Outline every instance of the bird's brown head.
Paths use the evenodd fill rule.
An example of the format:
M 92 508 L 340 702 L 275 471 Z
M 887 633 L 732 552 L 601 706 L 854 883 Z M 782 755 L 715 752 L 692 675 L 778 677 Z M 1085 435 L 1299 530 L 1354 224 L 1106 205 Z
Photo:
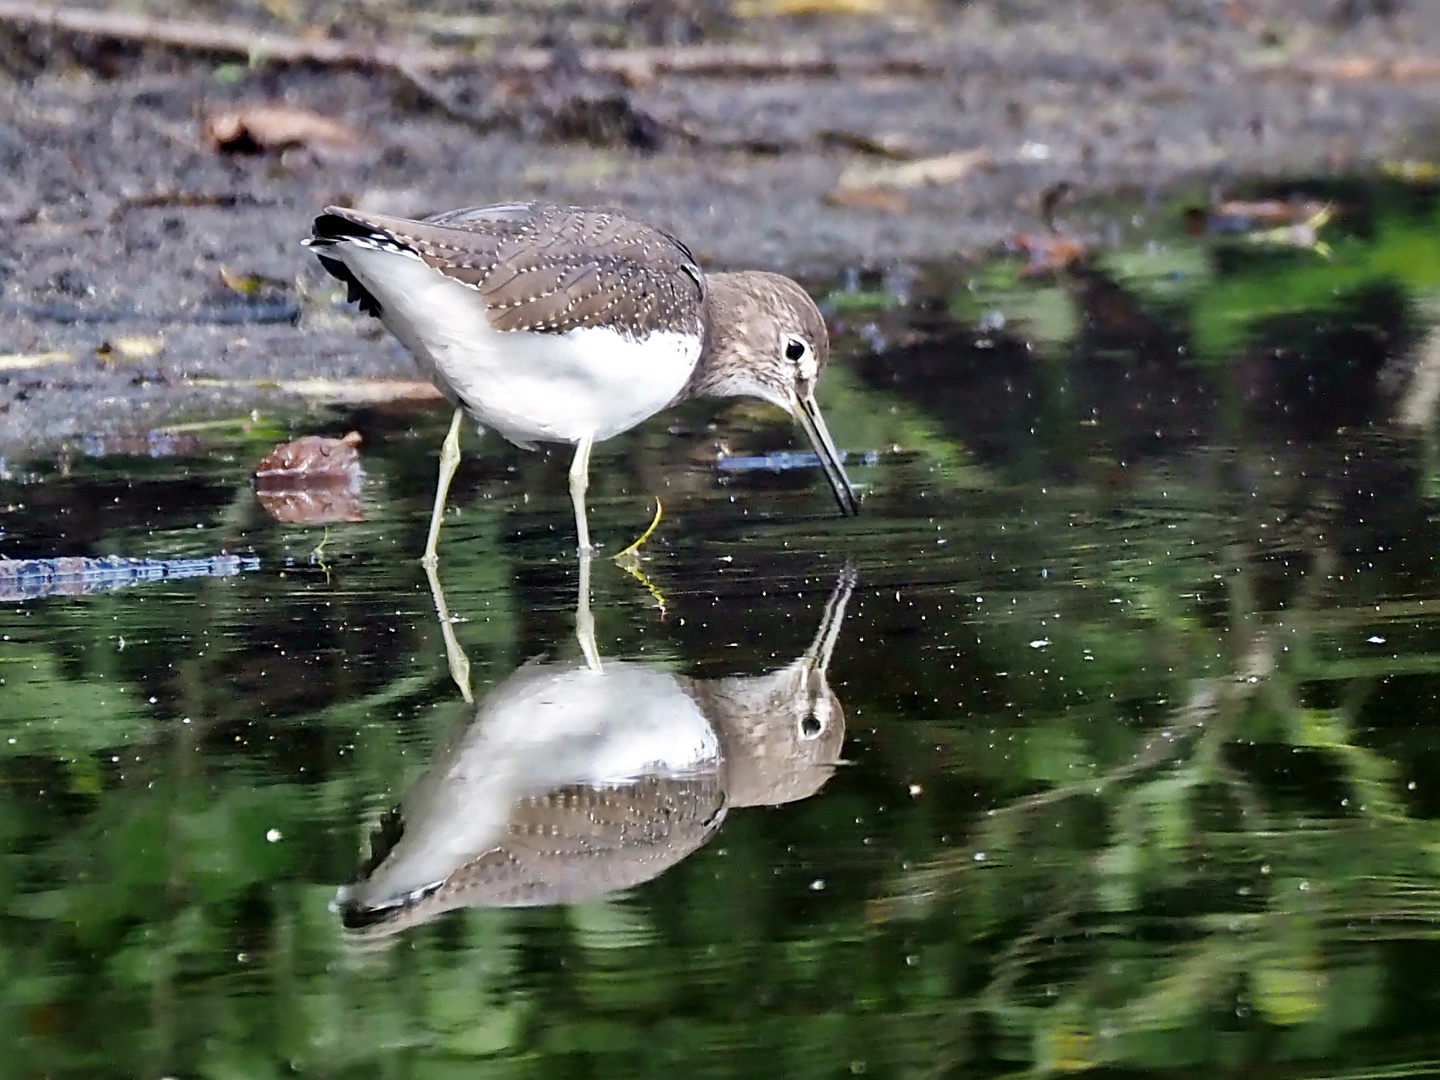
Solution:
M 707 334 L 704 353 L 688 392 L 694 396 L 754 396 L 784 409 L 800 423 L 812 443 L 843 515 L 857 514 L 859 502 L 813 397 L 820 375 L 829 359 L 829 342 L 823 316 L 807 292 L 786 276 L 764 272 L 707 274 Z

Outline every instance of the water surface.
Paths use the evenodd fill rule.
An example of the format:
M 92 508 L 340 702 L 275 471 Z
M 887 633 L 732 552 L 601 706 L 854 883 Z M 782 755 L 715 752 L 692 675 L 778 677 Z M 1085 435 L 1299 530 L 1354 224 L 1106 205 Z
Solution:
M 1160 233 L 1106 253 L 1088 271 L 1025 276 L 1020 262 L 844 277 L 828 291 L 838 357 L 821 390 L 828 420 L 868 498 L 858 520 L 838 520 L 819 474 L 785 458 L 718 465 L 796 448 L 789 424 L 759 406 L 689 406 L 595 450 L 590 527 L 610 554 L 665 512 L 633 575 L 603 557 L 593 565 L 592 610 L 604 682 L 584 683 L 565 457 L 469 442 L 441 543 L 440 581 L 475 703 L 459 690 L 420 555 L 444 416 L 381 410 L 239 420 L 118 447 L 98 441 L 8 462 L 0 490 L 0 547 L 9 558 L 259 559 L 231 573 L 0 602 L 0 1023 L 13 1076 L 949 1076 L 1212 1069 L 1298 1076 L 1402 1076 L 1436 1072 L 1440 894 L 1440 569 L 1437 565 L 1440 215 L 1433 189 L 1344 186 L 1330 254 Z M 249 472 L 278 438 L 355 429 L 364 437 L 360 521 L 286 525 L 256 500 Z

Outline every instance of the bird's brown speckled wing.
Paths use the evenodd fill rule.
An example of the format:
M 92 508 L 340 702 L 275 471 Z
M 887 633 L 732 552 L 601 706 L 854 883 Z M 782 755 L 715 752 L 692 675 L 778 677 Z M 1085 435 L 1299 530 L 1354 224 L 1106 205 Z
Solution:
M 492 327 L 506 331 L 558 332 L 604 324 L 639 338 L 657 329 L 700 333 L 705 294 L 703 275 L 686 246 L 659 230 L 614 212 L 536 204 L 506 204 L 450 211 L 417 221 L 330 207 L 316 223 L 316 237 L 335 236 L 339 222 L 369 230 L 414 253 L 443 274 L 474 289 L 484 301 Z
M 373 937 L 386 936 L 460 907 L 506 907 L 569 903 L 602 897 L 652 879 L 691 854 L 712 837 L 724 819 L 727 806 L 726 792 L 718 774 L 682 778 L 644 777 L 629 785 L 602 790 L 576 785 L 519 800 L 512 807 L 505 834 L 495 847 L 462 858 L 442 883 L 418 896 L 376 898 L 374 906 L 352 900 L 341 906 L 345 926 Z M 378 852 L 361 881 L 375 873 L 389 853 Z

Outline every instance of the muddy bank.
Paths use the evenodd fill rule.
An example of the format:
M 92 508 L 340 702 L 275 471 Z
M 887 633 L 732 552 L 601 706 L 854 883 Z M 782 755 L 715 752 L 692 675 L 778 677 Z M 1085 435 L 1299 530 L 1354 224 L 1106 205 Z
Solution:
M 821 279 L 846 267 L 973 255 L 1037 225 L 1041 194 L 1063 182 L 1077 194 L 1063 213 L 1067 229 L 1102 238 L 1155 226 L 1145 215 L 1161 193 L 1186 182 L 1231 187 L 1240 177 L 1364 172 L 1398 156 L 1434 159 L 1440 91 L 1440 23 L 1416 3 L 1021 3 L 915 4 L 882 18 L 719 19 L 723 41 L 816 45 L 839 57 L 924 56 L 916 71 L 861 64 L 831 76 L 808 71 L 606 78 L 556 67 L 527 81 L 443 71 L 419 87 L 390 71 L 311 64 L 237 66 L 221 56 L 6 29 L 0 95 L 0 354 L 56 354 L 51 364 L 0 369 L 0 444 L 11 453 L 86 432 L 135 429 L 287 399 L 254 380 L 410 374 L 409 359 L 375 324 L 351 314 L 298 243 L 317 207 L 336 201 L 402 214 L 517 198 L 618 205 L 676 231 L 708 265 L 773 267 Z M 360 136 L 353 145 L 221 154 L 201 130 L 207 112 L 262 101 L 291 103 L 342 122 Z M 570 36 L 590 48 L 634 11 L 597 6 Z M 555 21 L 514 20 L 505 47 L 554 46 Z M 949 155 L 935 182 L 911 187 L 895 170 Z

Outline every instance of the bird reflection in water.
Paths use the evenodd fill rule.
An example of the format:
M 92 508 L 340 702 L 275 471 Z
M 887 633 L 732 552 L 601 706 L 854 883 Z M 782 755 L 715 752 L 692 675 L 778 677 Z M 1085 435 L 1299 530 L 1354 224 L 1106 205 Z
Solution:
M 704 845 L 732 808 L 782 805 L 818 793 L 837 766 L 844 735 L 844 713 L 827 680 L 827 670 L 856 577 L 847 567 L 828 600 L 810 648 L 789 665 L 763 675 L 702 680 L 687 678 L 649 664 L 609 660 L 600 666 L 530 662 L 486 696 L 469 724 L 440 753 L 375 836 L 373 857 L 356 884 L 341 889 L 337 905 L 346 926 L 369 935 L 387 935 L 456 908 L 547 905 L 595 899 L 651 880 Z

